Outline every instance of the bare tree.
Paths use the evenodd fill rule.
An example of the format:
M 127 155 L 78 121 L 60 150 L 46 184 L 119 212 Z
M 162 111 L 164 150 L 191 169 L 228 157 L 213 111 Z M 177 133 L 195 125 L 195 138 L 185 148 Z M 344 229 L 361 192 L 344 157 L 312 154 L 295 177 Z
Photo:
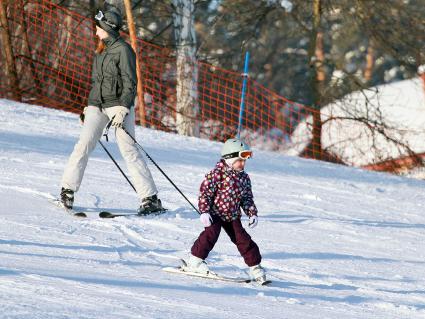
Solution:
M 374 51 L 373 42 L 371 39 L 368 44 L 366 59 L 366 63 L 363 75 L 365 82 L 368 83 L 371 81 L 373 72 L 374 64 Z
M 177 86 L 176 127 L 179 134 L 199 137 L 199 124 L 196 120 L 199 112 L 197 83 L 198 81 L 198 68 L 196 56 L 196 37 L 194 27 L 194 0 L 173 0 L 174 13 L 173 15 L 175 39 L 176 43 L 176 55 L 177 59 L 176 66 L 176 74 Z
M 325 73 L 323 69 L 324 65 L 323 38 L 323 32 L 321 28 L 322 6 L 322 0 L 313 0 L 312 21 L 312 26 L 310 36 L 310 41 L 309 56 L 311 72 L 310 77 L 311 88 L 313 99 L 313 110 L 312 114 L 313 118 L 313 132 L 311 156 L 316 159 L 322 159 L 322 143 L 321 139 L 322 133 L 322 122 L 320 112 L 322 105 L 322 96 L 324 93 L 325 78 Z
M 0 3 L 0 33 L 2 44 L 3 50 L 3 55 L 6 62 L 6 76 L 9 80 L 10 92 L 13 99 L 20 100 L 21 98 L 19 91 L 19 83 L 16 69 L 16 65 L 12 47 L 11 36 L 8 24 L 7 17 L 7 0 L 2 0 Z
M 380 102 L 380 98 L 381 92 L 377 89 L 366 91 L 360 91 L 349 95 L 327 108 L 327 115 L 322 124 L 326 129 L 327 134 L 333 135 L 328 137 L 328 140 L 333 142 L 325 146 L 325 150 L 338 155 L 343 160 L 347 163 L 352 164 L 362 158 L 368 158 L 371 163 L 378 163 L 389 159 L 407 155 L 411 158 L 415 166 L 422 165 L 422 161 L 415 153 L 409 144 L 409 140 L 412 134 L 408 127 L 402 127 L 402 124 L 394 122 L 384 109 Z

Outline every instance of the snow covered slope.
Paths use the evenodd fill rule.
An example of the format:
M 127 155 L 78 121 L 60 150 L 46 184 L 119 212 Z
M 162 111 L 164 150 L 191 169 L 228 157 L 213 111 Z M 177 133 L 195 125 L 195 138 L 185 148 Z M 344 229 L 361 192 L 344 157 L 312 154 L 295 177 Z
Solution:
M 139 218 L 124 217 L 111 220 L 100 220 L 96 214 L 102 209 L 120 212 L 132 212 L 138 205 L 136 196 L 101 148 L 96 149 L 91 157 L 81 189 L 76 198 L 76 206 L 92 211 L 87 219 L 77 219 L 67 215 L 50 204 L 47 200 L 57 195 L 62 171 L 80 131 L 76 115 L 0 99 L 0 318 L 233 318 L 354 318 L 425 318 L 425 214 L 425 182 L 258 151 L 247 164 L 260 214 L 259 227 L 248 231 L 259 245 L 263 255 L 263 264 L 274 283 L 268 287 L 203 280 L 162 272 L 161 267 L 177 265 L 177 257 L 185 257 L 193 241 L 202 229 L 197 215 L 155 168 L 151 166 L 163 202 L 171 211 L 159 217 Z M 217 161 L 221 144 L 139 128 L 137 138 L 151 155 L 191 200 L 196 203 L 198 187 L 204 175 Z M 231 276 L 244 276 L 245 264 L 224 233 L 207 261 L 213 270 Z M 118 150 L 114 143 L 106 144 L 122 165 Z

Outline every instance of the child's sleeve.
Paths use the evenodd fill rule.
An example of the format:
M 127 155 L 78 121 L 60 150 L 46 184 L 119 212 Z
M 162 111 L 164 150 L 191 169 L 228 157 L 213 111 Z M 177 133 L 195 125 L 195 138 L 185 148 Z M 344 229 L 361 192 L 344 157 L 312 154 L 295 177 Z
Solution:
M 216 186 L 218 181 L 218 176 L 216 172 L 212 171 L 205 176 L 205 177 L 200 187 L 200 192 L 198 200 L 198 207 L 200 212 L 203 213 L 209 213 L 212 207 L 216 190 Z
M 242 196 L 241 202 L 241 206 L 246 215 L 250 217 L 254 215 L 256 216 L 258 212 L 258 211 L 254 202 L 251 183 L 249 176 L 247 174 L 247 186 Z

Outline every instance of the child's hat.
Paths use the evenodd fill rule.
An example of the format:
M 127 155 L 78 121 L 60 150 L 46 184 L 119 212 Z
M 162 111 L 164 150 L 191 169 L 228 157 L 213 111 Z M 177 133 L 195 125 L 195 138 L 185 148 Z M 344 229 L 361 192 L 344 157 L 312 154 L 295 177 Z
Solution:
M 233 159 L 232 163 L 238 159 L 242 159 L 245 160 L 252 157 L 253 153 L 249 146 L 244 142 L 242 140 L 235 138 L 231 138 L 233 139 L 229 139 L 225 142 L 221 151 L 221 154 L 222 158 L 226 160 Z

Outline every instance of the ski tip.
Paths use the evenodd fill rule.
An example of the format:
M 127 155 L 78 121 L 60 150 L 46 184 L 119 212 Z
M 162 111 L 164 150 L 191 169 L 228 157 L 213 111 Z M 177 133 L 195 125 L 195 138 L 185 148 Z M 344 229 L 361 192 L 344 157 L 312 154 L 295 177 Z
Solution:
M 121 215 L 119 215 L 111 213 L 106 211 L 103 211 L 99 213 L 99 217 L 102 218 L 114 218 L 119 216 L 123 216 Z
M 123 217 L 136 216 L 140 216 L 136 213 L 132 213 L 118 214 L 105 211 L 103 211 L 99 213 L 99 217 L 102 218 L 110 218 Z
M 271 284 L 273 282 L 270 280 L 265 280 L 267 281 L 259 282 L 258 283 L 262 286 L 267 286 Z
M 169 209 L 163 208 L 162 209 L 154 211 L 148 213 L 144 213 L 142 212 L 138 213 L 138 216 L 144 217 L 153 216 L 157 216 L 165 213 L 169 211 L 167 210 Z

